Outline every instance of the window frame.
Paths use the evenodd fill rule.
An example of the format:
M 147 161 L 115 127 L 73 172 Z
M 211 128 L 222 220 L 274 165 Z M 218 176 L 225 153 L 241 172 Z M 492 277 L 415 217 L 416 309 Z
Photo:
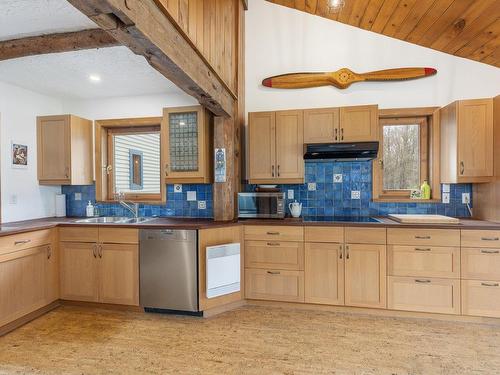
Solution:
M 96 186 L 96 201 L 101 202 L 116 202 L 114 189 L 113 146 L 112 136 L 118 134 L 136 134 L 156 132 L 160 131 L 160 193 L 131 193 L 129 192 L 124 195 L 125 200 L 141 203 L 154 204 L 164 204 L 166 201 L 166 189 L 165 176 L 162 170 L 162 166 L 165 165 L 165 159 L 166 145 L 165 141 L 166 127 L 162 117 L 149 117 L 145 118 L 134 118 L 103 120 L 95 120 L 95 164 Z
M 440 156 L 439 117 L 439 107 L 427 107 L 423 108 L 409 108 L 380 110 L 379 113 L 378 135 L 380 144 L 378 157 L 373 162 L 373 184 L 372 189 L 373 201 L 384 202 L 406 202 L 419 203 L 440 202 L 441 191 L 439 161 Z M 420 128 L 420 181 L 427 179 L 432 189 L 431 200 L 410 199 L 411 190 L 383 190 L 383 130 L 385 126 L 398 125 L 409 124 L 418 124 Z

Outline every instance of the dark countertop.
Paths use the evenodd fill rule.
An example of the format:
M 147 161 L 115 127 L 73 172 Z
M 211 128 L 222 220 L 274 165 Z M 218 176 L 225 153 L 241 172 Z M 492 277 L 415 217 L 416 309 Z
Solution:
M 137 224 L 102 224 L 76 223 L 80 218 L 47 218 L 8 223 L 0 225 L 0 237 L 13 234 L 53 228 L 59 226 L 96 226 L 137 228 L 182 229 L 201 229 L 218 228 L 227 226 L 242 225 L 276 225 L 299 226 L 339 226 L 362 227 L 410 228 L 454 229 L 477 230 L 500 230 L 500 223 L 491 222 L 472 219 L 461 219 L 459 224 L 405 224 L 396 222 L 387 218 L 377 217 L 382 222 L 365 222 L 361 223 L 355 222 L 304 222 L 301 218 L 297 219 L 292 218 L 278 219 L 245 219 L 222 222 L 216 222 L 210 219 L 182 218 L 156 218 L 148 222 Z

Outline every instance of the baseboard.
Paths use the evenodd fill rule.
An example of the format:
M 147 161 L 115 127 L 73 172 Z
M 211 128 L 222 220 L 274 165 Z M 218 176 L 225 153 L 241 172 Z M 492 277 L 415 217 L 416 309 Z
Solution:
M 306 310 L 326 311 L 347 314 L 369 315 L 381 317 L 396 318 L 429 319 L 434 320 L 458 322 L 466 322 L 497 325 L 500 325 L 500 318 L 481 317 L 460 315 L 429 313 L 422 312 L 402 311 L 382 309 L 354 307 L 344 306 L 323 305 L 315 304 L 287 302 L 256 300 L 246 300 L 246 305 L 286 308 L 290 308 Z
M 92 302 L 76 301 L 64 300 L 60 300 L 60 304 L 64 306 L 69 306 L 86 307 L 91 308 L 111 310 L 126 311 L 140 312 L 144 312 L 143 308 L 139 306 L 127 305 L 112 304 Z
M 47 305 L 38 309 L 15 320 L 1 327 L 0 328 L 0 337 L 30 322 L 34 320 L 52 310 L 60 306 L 60 301 L 55 301 Z
M 235 301 L 224 305 L 215 307 L 211 309 L 206 310 L 202 313 L 204 318 L 209 318 L 220 314 L 229 311 L 233 310 L 240 307 L 244 306 L 247 302 L 246 300 L 238 300 L 240 301 Z

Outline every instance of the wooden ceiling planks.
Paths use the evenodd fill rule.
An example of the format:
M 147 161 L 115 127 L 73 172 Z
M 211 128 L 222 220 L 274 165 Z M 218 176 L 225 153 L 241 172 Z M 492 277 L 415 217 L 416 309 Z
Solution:
M 500 0 L 346 0 L 343 8 L 339 11 L 333 11 L 329 6 L 329 0 L 266 0 L 270 2 L 296 9 L 406 41 L 458 56 L 486 63 L 500 68 Z

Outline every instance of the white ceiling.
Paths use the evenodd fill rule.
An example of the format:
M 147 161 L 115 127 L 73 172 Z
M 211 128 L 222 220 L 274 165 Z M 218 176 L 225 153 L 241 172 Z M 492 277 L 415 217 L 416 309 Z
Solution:
M 10 60 L 0 61 L 0 80 L 12 84 L 47 95 L 75 99 L 81 99 L 158 94 L 179 94 L 183 92 L 149 65 L 143 57 L 135 55 L 127 47 L 111 47 L 97 50 L 90 50 L 33 56 Z M 96 28 L 95 24 L 65 0 L 0 0 L 0 40 L 5 40 L 57 32 L 75 31 L 85 29 Z M 98 83 L 93 83 L 88 78 L 90 74 L 97 74 L 103 79 Z

